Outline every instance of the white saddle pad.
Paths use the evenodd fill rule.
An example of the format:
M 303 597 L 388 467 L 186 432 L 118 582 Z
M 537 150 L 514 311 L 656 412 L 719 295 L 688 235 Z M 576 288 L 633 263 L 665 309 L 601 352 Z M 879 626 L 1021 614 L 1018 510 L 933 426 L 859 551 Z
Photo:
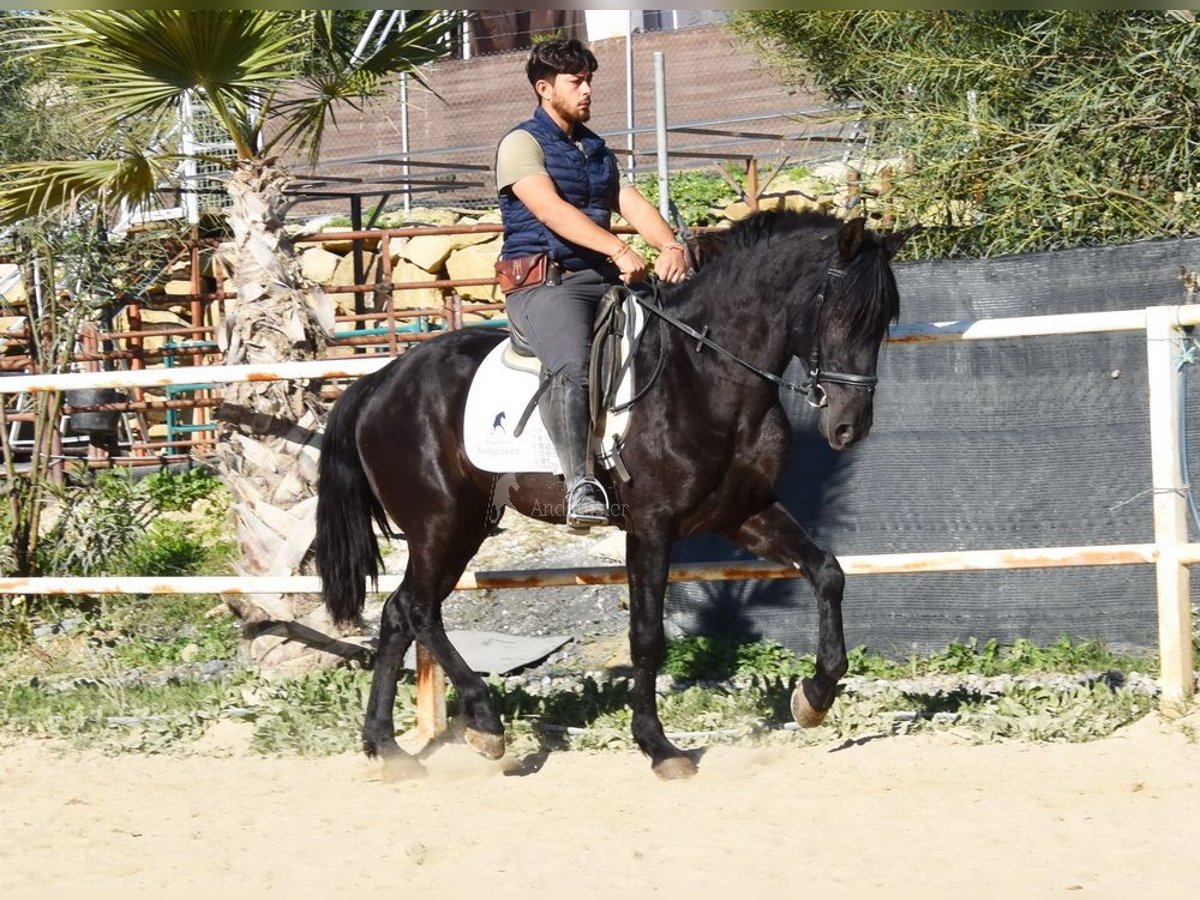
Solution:
M 519 438 L 513 434 L 540 381 L 540 373 L 510 367 L 503 358 L 510 342 L 506 339 L 489 353 L 476 371 L 469 391 L 464 413 L 464 443 L 469 460 L 479 469 L 494 473 L 544 473 L 561 474 L 561 465 L 536 405 Z M 614 439 L 623 437 L 628 421 L 628 410 L 617 413 L 608 413 L 602 435 L 599 461 L 606 468 L 613 468 Z M 631 302 L 626 309 L 632 308 L 621 343 L 621 356 L 625 359 L 644 322 L 644 313 L 639 304 Z M 616 391 L 616 407 L 625 404 L 632 395 L 633 367 L 631 363 Z

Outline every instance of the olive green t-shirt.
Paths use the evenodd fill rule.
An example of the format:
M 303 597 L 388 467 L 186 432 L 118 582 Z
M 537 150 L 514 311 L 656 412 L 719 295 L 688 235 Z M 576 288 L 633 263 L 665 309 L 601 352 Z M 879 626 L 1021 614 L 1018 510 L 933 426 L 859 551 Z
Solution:
M 533 134 L 523 129 L 515 129 L 505 136 L 498 145 L 495 169 L 497 188 L 498 192 L 502 192 L 529 175 L 548 175 L 543 149 Z M 618 160 L 617 165 L 619 186 L 623 187 L 630 184 Z

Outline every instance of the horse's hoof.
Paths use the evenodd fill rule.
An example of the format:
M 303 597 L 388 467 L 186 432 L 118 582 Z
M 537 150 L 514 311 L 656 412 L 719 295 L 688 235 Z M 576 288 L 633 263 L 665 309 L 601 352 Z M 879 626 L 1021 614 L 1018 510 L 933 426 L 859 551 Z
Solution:
M 465 740 L 475 751 L 485 758 L 491 760 L 500 760 L 505 754 L 506 750 L 504 733 L 494 734 L 481 731 L 468 727 L 465 731 Z
M 810 704 L 803 691 L 803 684 L 794 689 L 791 701 L 791 709 L 794 719 L 803 728 L 813 728 L 821 725 L 825 718 L 827 711 L 817 710 Z
M 364 735 L 362 741 L 363 752 L 370 759 L 386 759 L 403 753 L 394 738 L 387 738 L 377 739 Z
M 697 774 L 697 768 L 691 759 L 685 756 L 679 756 L 666 759 L 652 767 L 655 774 L 662 780 L 666 781 L 688 779 Z

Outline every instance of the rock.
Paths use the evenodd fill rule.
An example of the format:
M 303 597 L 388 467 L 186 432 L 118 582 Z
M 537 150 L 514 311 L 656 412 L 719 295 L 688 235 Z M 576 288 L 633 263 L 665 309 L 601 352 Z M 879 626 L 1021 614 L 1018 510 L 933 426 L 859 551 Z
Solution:
M 335 272 L 343 257 L 330 251 L 327 247 L 315 246 L 304 250 L 300 256 L 301 273 L 308 279 L 319 284 L 329 284 L 333 282 Z
M 451 254 L 446 261 L 447 272 L 452 280 L 494 279 L 495 275 L 494 265 L 499 256 L 502 241 L 499 237 L 487 242 L 465 247 Z M 456 289 L 461 296 L 484 302 L 496 302 L 503 298 L 498 286 L 491 284 L 476 286 L 464 286 Z
M 498 233 L 488 232 L 474 232 L 454 235 L 453 250 L 456 251 L 475 245 L 482 244 L 496 240 L 498 236 Z M 465 219 L 458 224 L 463 226 L 477 224 L 482 224 L 473 220 Z
M 721 212 L 721 214 L 725 219 L 735 222 L 740 221 L 746 218 L 751 214 L 751 210 L 748 204 L 744 201 L 738 201 L 727 204 Z
M 833 185 L 846 185 L 850 169 L 846 164 L 840 161 L 821 163 L 813 167 L 809 174 L 811 178 Z
M 831 197 L 811 198 L 798 193 L 792 193 L 784 196 L 784 207 L 788 210 L 798 212 L 814 211 L 819 212 L 827 211 L 833 207 L 835 200 Z
M 374 299 L 368 294 L 358 294 L 331 290 L 330 295 L 337 311 L 346 314 L 353 314 L 356 309 L 356 297 L 363 297 L 364 308 L 371 307 Z M 355 284 L 354 253 L 348 253 L 340 259 L 330 283 L 339 286 L 345 285 L 350 286 Z M 362 255 L 362 264 L 365 283 L 370 284 L 374 282 L 374 270 L 376 254 L 365 251 Z
M 351 239 L 344 240 L 325 240 L 321 243 L 327 251 L 340 255 L 352 252 L 355 242 Z M 329 226 L 321 230 L 321 234 L 326 235 L 354 231 L 350 226 Z M 379 242 L 379 238 L 366 238 L 362 240 L 363 250 L 373 250 L 377 248 Z
M 460 212 L 453 209 L 414 207 L 407 211 L 401 211 L 391 214 L 390 219 L 394 219 L 398 223 L 390 227 L 401 227 L 408 225 L 450 226 L 458 223 L 460 216 Z
M 187 280 L 176 279 L 167 281 L 163 288 L 162 292 L 168 296 L 193 296 L 192 282 L 190 278 Z M 201 276 L 199 283 L 199 289 L 200 293 L 207 293 L 213 290 L 214 283 L 211 279 Z
M 445 303 L 441 288 L 418 288 L 393 291 L 393 303 L 395 309 L 441 309 Z M 392 277 L 393 284 L 429 282 L 437 280 L 437 276 L 406 260 L 401 259 L 393 266 Z
M 143 308 L 139 309 L 142 330 L 159 330 L 173 328 L 191 328 L 191 322 L 171 311 L 159 309 Z M 129 309 L 127 305 L 113 318 L 113 329 L 119 331 L 131 331 Z M 142 339 L 142 347 L 146 350 L 156 350 L 161 348 L 169 341 L 167 336 L 150 336 Z M 192 339 L 192 335 L 179 335 L 169 339 L 175 344 Z
M 183 662 L 192 662 L 200 655 L 201 649 L 196 643 L 189 643 L 180 650 L 179 659 Z
M 409 239 L 401 252 L 403 258 L 430 273 L 435 273 L 439 271 L 455 248 L 456 235 L 421 235 Z

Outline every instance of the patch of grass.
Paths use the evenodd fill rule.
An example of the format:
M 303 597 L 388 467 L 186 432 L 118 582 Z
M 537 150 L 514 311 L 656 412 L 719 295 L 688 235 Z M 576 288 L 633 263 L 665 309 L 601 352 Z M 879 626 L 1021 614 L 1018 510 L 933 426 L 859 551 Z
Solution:
M 292 755 L 323 755 L 361 749 L 360 732 L 370 684 L 370 673 L 360 669 L 339 668 L 325 670 L 292 680 L 269 682 L 258 680 L 243 687 L 241 701 L 250 713 L 245 719 L 255 725 L 251 748 L 258 753 Z M 397 729 L 402 732 L 416 725 L 416 684 L 409 678 L 403 678 L 399 686 L 395 717 Z
M 1076 673 L 1115 670 L 1157 672 L 1157 660 L 1154 654 L 1128 654 L 1114 652 L 1101 643 L 1093 641 L 1076 642 L 1065 636 L 1049 646 L 1039 646 L 1026 639 L 1003 645 L 994 639 L 981 643 L 975 638 L 949 644 L 945 650 L 922 656 L 913 654 L 905 662 L 897 662 L 870 651 L 865 647 L 857 647 L 847 652 L 850 663 L 849 674 L 883 678 L 911 677 L 936 674 L 1018 675 L 1051 672 Z
M 1157 660 L 1153 653 L 1139 654 L 1116 653 L 1097 641 L 1075 642 L 1065 636 L 1049 646 L 1040 646 L 1022 639 L 1006 645 L 992 639 L 982 643 L 973 638 L 949 644 L 944 650 L 925 655 L 912 655 L 905 661 L 892 660 L 861 645 L 848 650 L 849 675 L 883 678 L 913 677 L 937 674 L 1032 674 L 1048 672 L 1078 673 L 1115 670 L 1157 672 Z M 770 641 L 747 642 L 720 636 L 691 636 L 669 641 L 663 672 L 687 680 L 714 680 L 750 676 L 773 677 L 812 673 L 816 661 L 812 654 L 797 654 Z
M 229 494 L 215 476 L 201 468 L 180 473 L 160 472 L 136 481 L 127 472 L 84 474 L 61 492 L 56 522 L 43 541 L 43 557 L 48 573 L 153 576 L 216 574 L 231 571 L 238 551 L 229 526 Z M 89 675 L 105 672 L 113 663 L 152 670 L 181 662 L 231 658 L 237 650 L 238 635 L 229 618 L 208 619 L 205 613 L 220 601 L 215 597 L 63 597 L 0 597 L 0 679 L 44 678 L 62 674 Z
M 125 572 L 132 576 L 183 576 L 206 574 L 228 569 L 236 550 L 233 542 L 227 539 L 214 541 L 188 521 L 158 519 L 127 550 Z
M 217 595 L 166 595 L 153 597 L 117 597 L 108 599 L 102 608 L 93 637 L 93 647 L 110 649 L 113 660 L 122 666 L 150 671 L 185 661 L 200 662 L 215 659 L 231 659 L 236 655 L 240 641 L 240 628 L 230 614 L 209 618 L 209 611 L 221 602 Z M 188 660 L 183 659 L 183 650 L 191 647 Z
M 13 734 L 59 738 L 78 748 L 94 749 L 103 752 L 166 752 L 200 736 L 209 721 L 220 716 L 222 709 L 228 707 L 236 696 L 232 683 L 191 681 L 154 685 L 123 686 L 116 682 L 96 680 L 63 690 L 37 685 L 14 685 L 0 692 L 0 730 Z
M 664 674 L 688 680 L 717 680 L 742 676 L 757 675 L 766 677 L 798 674 L 811 659 L 800 656 L 771 641 L 748 642 L 721 636 L 691 636 L 669 641 L 662 670 Z
M 229 613 L 209 614 L 221 601 L 216 595 L 188 595 L 149 597 L 118 595 L 100 598 L 82 598 L 70 607 L 54 607 L 52 621 L 72 626 L 67 630 L 35 635 L 33 628 L 47 629 L 47 622 L 26 616 L 22 634 L 12 627 L 2 632 L 7 637 L 0 645 L 0 683 L 11 681 L 53 680 L 65 677 L 107 677 L 114 672 L 137 668 L 149 674 L 184 662 L 199 663 L 216 659 L 235 659 L 241 642 L 239 626 Z
M 210 644 L 191 636 L 190 641 L 216 657 L 235 650 L 237 639 L 233 622 L 205 620 L 201 612 L 213 598 L 177 598 L 136 608 L 126 603 L 98 613 L 112 628 L 92 646 L 94 677 L 69 684 L 0 678 L 0 733 L 47 736 L 106 752 L 185 753 L 216 719 L 235 718 L 251 727 L 250 751 L 263 754 L 318 755 L 358 750 L 371 673 L 353 668 L 326 670 L 286 681 L 270 681 L 244 669 L 215 682 L 174 679 L 165 684 L 122 686 L 120 676 L 134 666 L 148 670 L 178 658 L 183 632 L 204 620 L 214 629 Z M 666 730 L 686 746 L 734 741 L 808 745 L 944 729 L 968 740 L 1084 741 L 1102 737 L 1148 713 L 1155 698 L 1104 679 L 1056 688 L 1019 681 L 988 690 L 964 687 L 927 693 L 895 685 L 841 693 L 823 726 L 805 732 L 788 729 L 790 696 L 801 675 L 812 671 L 812 661 L 771 644 L 739 644 L 728 640 L 691 638 L 672 643 L 672 666 L 680 684 L 659 694 L 660 713 Z M 584 679 L 568 688 L 512 687 L 495 678 L 488 688 L 507 725 L 512 753 L 546 750 L 632 748 L 629 680 Z M 858 671 L 885 679 L 925 672 L 1032 674 L 1045 671 L 1098 671 L 1123 658 L 1098 646 L 1059 642 L 1048 647 L 957 644 L 940 653 L 897 664 L 858 648 L 854 654 Z M 398 732 L 415 726 L 417 690 L 407 673 L 399 686 L 395 715 Z M 457 697 L 449 692 L 450 714 L 457 715 Z
M 287 681 L 268 681 L 246 670 L 224 681 L 176 680 L 160 685 L 123 686 L 111 679 L 88 680 L 67 688 L 24 684 L 0 689 L 0 733 L 59 738 L 76 747 L 106 752 L 184 753 L 214 720 L 233 717 L 252 726 L 251 751 L 274 755 L 324 755 L 357 749 L 370 676 L 363 670 L 334 669 Z M 400 686 L 396 720 L 401 730 L 415 724 L 415 686 L 408 680 Z

